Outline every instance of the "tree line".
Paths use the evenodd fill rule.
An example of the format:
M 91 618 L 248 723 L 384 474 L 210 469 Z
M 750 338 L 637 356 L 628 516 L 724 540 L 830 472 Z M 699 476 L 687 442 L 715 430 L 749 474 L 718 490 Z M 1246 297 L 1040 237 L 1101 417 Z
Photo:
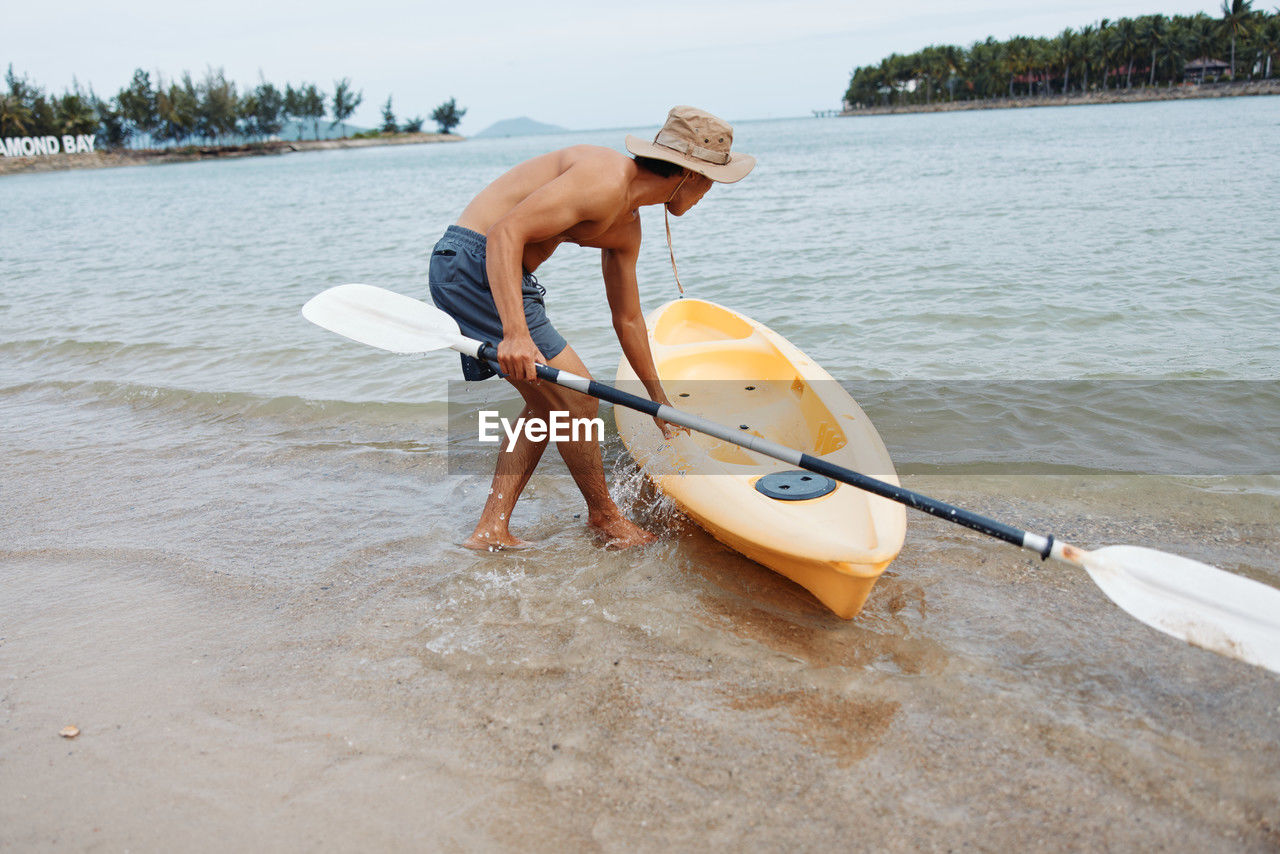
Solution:
M 332 93 L 327 93 L 313 83 L 286 84 L 283 90 L 265 80 L 243 91 L 220 70 L 210 69 L 198 81 L 188 72 L 169 80 L 137 68 L 130 82 L 115 95 L 105 100 L 73 80 L 72 88 L 61 95 L 47 95 L 42 88 L 15 73 L 11 64 L 5 76 L 5 88 L 0 94 L 0 137 L 88 134 L 97 135 L 97 147 L 109 149 L 190 144 L 226 144 L 233 141 L 264 140 L 278 136 L 292 121 L 301 140 L 307 127 L 318 140 L 321 123 L 330 117 L 329 130 L 338 127 L 345 139 L 347 122 L 363 100 L 363 93 L 354 89 L 349 77 L 335 81 Z M 440 133 L 451 133 L 466 113 L 451 97 L 430 114 Z M 398 124 L 392 111 L 390 95 L 383 111 L 383 124 L 378 130 L 358 136 L 403 132 L 420 132 L 425 119 L 419 116 Z
M 1280 8 L 1274 13 L 1253 10 L 1251 0 L 1223 0 L 1219 18 L 1202 12 L 1191 16 L 1158 14 L 1101 21 L 1046 38 L 1018 36 L 1002 42 L 990 37 L 967 48 L 937 44 L 908 55 L 891 54 L 878 64 L 855 68 L 845 95 L 846 105 L 853 108 L 892 104 L 929 104 L 936 98 L 948 101 L 1040 96 L 1159 85 L 1208 80 L 1270 79 L 1280 51 Z M 1199 61 L 1220 59 L 1221 65 Z

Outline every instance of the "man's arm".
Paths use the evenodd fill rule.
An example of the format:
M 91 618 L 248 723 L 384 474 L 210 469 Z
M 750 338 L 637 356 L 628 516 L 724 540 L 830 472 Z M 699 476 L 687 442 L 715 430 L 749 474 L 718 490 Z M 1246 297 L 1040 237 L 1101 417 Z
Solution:
M 660 382 L 649 344 L 647 330 L 639 299 L 636 269 L 639 230 L 637 221 L 635 244 L 619 248 L 602 250 L 602 266 L 607 298 L 611 310 L 613 325 L 624 355 L 652 400 L 660 404 L 671 405 Z M 670 439 L 680 428 L 655 418 L 665 437 Z
M 494 224 L 487 233 L 486 266 L 491 291 L 503 326 L 504 337 L 498 346 L 498 361 L 503 371 L 512 379 L 531 380 L 536 378 L 535 363 L 543 359 L 529 333 L 523 309 L 522 284 L 524 251 L 528 244 L 548 240 L 563 234 L 575 225 L 609 216 L 618 203 L 608 191 L 602 192 L 600 179 L 589 170 L 575 166 L 532 193 Z

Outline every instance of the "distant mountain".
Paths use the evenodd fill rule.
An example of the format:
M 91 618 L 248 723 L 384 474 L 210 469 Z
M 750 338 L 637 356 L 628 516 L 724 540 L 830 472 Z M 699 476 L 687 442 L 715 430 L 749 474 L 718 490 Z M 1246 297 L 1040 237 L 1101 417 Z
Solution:
M 566 128 L 539 122 L 526 117 L 521 117 L 499 121 L 480 132 L 473 135 L 471 138 L 504 137 L 562 133 L 567 132 Z

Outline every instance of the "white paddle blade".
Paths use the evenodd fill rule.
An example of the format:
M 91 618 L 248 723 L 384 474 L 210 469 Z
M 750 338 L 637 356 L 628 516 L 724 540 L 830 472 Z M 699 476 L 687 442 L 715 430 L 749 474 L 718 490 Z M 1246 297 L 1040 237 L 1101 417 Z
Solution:
M 1103 591 L 1130 615 L 1165 633 L 1199 647 L 1280 673 L 1280 590 L 1194 560 L 1141 547 L 1120 545 L 1083 553 L 1082 564 Z
M 452 347 L 464 340 L 454 319 L 437 308 L 421 301 L 378 287 L 362 284 L 344 284 L 326 290 L 309 300 L 302 309 L 303 316 L 317 325 L 361 343 L 397 353 L 423 353 Z

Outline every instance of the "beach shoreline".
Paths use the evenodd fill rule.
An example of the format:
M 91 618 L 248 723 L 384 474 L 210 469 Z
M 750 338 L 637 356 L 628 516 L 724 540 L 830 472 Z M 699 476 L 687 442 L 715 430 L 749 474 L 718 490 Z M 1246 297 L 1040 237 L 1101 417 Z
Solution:
M 935 101 L 931 103 L 872 106 L 842 111 L 837 116 L 844 117 L 921 113 L 1062 106 L 1074 106 L 1268 95 L 1280 95 L 1280 79 L 1214 84 L 1188 84 L 1170 88 L 1149 87 L 1096 91 L 1080 94 L 1020 97 L 963 101 Z
M 279 140 L 230 146 L 205 145 L 158 149 L 125 149 L 114 151 L 95 151 L 84 154 L 66 154 L 0 158 L 0 175 L 61 171 L 76 169 L 92 169 L 188 162 L 204 160 L 287 154 L 297 152 L 463 141 L 465 137 L 453 134 L 423 133 L 409 133 L 382 137 L 315 140 Z
M 89 536 L 0 550 L 0 599 L 13 617 L 6 641 L 1 843 L 32 850 L 135 845 L 148 838 L 198 850 L 215 835 L 226 848 L 411 848 L 430 838 L 469 848 L 671 850 L 699 845 L 820 848 L 870 834 L 889 852 L 967 846 L 1203 849 L 1225 838 L 1231 850 L 1269 850 L 1277 843 L 1275 746 L 1266 740 L 1280 695 L 1268 674 L 1164 638 L 1104 601 L 1087 576 L 989 545 L 928 517 L 912 517 L 909 543 L 855 621 L 838 621 L 798 588 L 689 529 L 668 533 L 647 559 L 617 553 L 596 557 L 578 521 L 548 512 L 535 524 L 560 536 L 519 556 L 465 553 L 444 527 L 337 544 L 330 559 L 248 575 L 232 561 L 174 542 L 158 548 L 137 528 L 131 545 Z M 1185 491 L 1109 477 L 1040 480 L 908 478 L 909 485 L 1037 518 L 1089 545 L 1121 535 L 1210 559 L 1258 560 L 1268 530 L 1265 511 L 1228 499 L 1231 525 L 1187 512 Z M 567 474 L 537 474 L 534 483 L 560 507 L 574 488 Z M 19 511 L 36 514 L 43 477 L 27 476 L 20 485 Z M 278 531 L 248 550 L 266 556 Z M 1233 726 L 1218 725 L 1228 703 Z

